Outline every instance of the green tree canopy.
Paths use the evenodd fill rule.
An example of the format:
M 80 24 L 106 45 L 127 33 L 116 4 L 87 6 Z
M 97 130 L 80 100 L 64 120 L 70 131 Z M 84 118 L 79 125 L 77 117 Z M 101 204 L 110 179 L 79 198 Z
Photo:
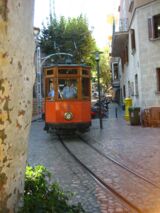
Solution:
M 104 50 L 103 55 L 102 53 L 100 63 L 101 77 L 102 85 L 105 90 L 107 90 L 111 83 L 111 78 L 110 65 L 109 50 L 109 49 L 107 46 Z
M 107 90 L 111 85 L 111 79 L 110 64 L 109 51 L 109 47 L 107 47 L 103 49 L 103 53 L 101 54 L 100 55 L 99 65 L 100 69 L 100 79 L 101 89 L 103 86 L 104 91 L 107 92 Z M 92 80 L 93 82 L 97 82 L 97 73 L 96 64 L 95 64 L 93 69 L 92 72 Z
M 88 24 L 86 18 L 81 15 L 79 17 L 75 18 L 69 18 L 67 19 L 63 16 L 58 19 L 57 18 L 53 18 L 51 22 L 46 25 L 48 26 L 43 26 L 41 33 L 40 39 L 40 43 L 43 53 L 47 55 L 60 52 L 70 53 L 74 55 L 74 62 L 77 63 L 81 63 L 82 61 L 90 65 L 94 64 L 93 59 L 91 52 L 95 50 L 96 48 L 96 43 L 92 36 L 91 32 L 89 29 Z

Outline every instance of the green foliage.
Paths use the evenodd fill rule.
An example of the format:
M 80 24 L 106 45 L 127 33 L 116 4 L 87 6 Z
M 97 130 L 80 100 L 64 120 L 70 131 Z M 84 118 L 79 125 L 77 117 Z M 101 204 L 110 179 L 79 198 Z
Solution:
M 111 73 L 109 53 L 109 49 L 107 46 L 103 51 L 102 55 L 101 53 L 100 56 L 99 64 L 100 72 L 100 83 L 101 89 L 102 87 L 104 91 L 107 92 L 107 90 L 111 85 Z M 95 63 L 94 69 L 92 71 L 92 82 L 96 82 L 98 81 L 97 72 L 97 68 Z
M 68 204 L 69 200 L 72 196 L 72 193 L 69 192 L 65 193 L 63 191 L 57 183 L 50 183 L 50 179 L 51 175 L 44 166 L 40 165 L 34 166 L 36 167 L 27 166 L 26 170 L 25 179 L 24 201 L 24 205 L 23 206 L 19 211 L 19 213 L 72 213 L 83 213 L 85 212 L 81 206 L 80 204 L 76 205 L 74 205 Z
M 101 55 L 100 66 L 101 75 L 102 85 L 105 91 L 106 89 L 106 92 L 109 87 L 111 83 L 111 78 L 110 65 L 109 50 L 109 48 L 105 48 L 103 54 Z
M 43 53 L 47 55 L 54 53 L 61 52 L 70 53 L 74 55 L 74 62 L 76 63 L 80 63 L 83 61 L 82 60 L 87 64 L 91 65 L 93 62 L 91 55 L 91 52 L 95 50 L 96 46 L 95 40 L 93 38 L 91 32 L 88 28 L 88 24 L 86 18 L 81 15 L 79 17 L 75 18 L 70 18 L 66 19 L 62 16 L 59 20 L 56 18 L 52 19 L 52 22 L 47 25 L 48 26 L 43 26 L 42 31 L 41 29 L 40 43 Z
M 91 31 L 89 29 L 86 17 L 80 15 L 79 17 L 73 18 L 69 18 L 67 19 L 63 16 L 58 19 L 54 17 L 51 22 L 47 26 L 43 26 L 41 31 L 40 42 L 41 47 L 44 54 L 47 55 L 54 53 L 62 52 L 69 53 L 73 54 L 74 58 L 73 63 L 84 63 L 92 67 L 92 74 L 96 69 L 96 64 L 95 57 L 92 53 L 99 49 L 97 49 L 95 40 L 93 39 Z M 108 87 L 109 89 L 111 78 L 109 60 L 109 50 L 107 47 L 103 52 L 100 57 L 101 85 L 106 91 Z M 61 63 L 61 57 L 57 56 L 57 59 L 54 55 L 54 59 L 57 63 Z M 91 79 L 94 81 L 97 79 L 95 77 Z M 62 60 L 63 62 L 63 57 Z

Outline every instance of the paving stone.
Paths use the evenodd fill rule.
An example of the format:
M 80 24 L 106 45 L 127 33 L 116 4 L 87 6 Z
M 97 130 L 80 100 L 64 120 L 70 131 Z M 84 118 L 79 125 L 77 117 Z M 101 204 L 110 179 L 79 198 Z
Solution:
M 64 149 L 58 141 L 56 136 L 43 131 L 44 123 L 39 121 L 37 121 L 32 124 L 30 135 L 29 144 L 28 161 L 30 165 L 34 165 L 41 164 L 47 167 L 49 171 L 53 174 L 53 180 L 57 180 L 65 191 L 70 190 L 75 193 L 75 196 L 71 202 L 76 203 L 81 202 L 87 213 L 121 213 L 119 212 L 127 213 L 129 211 L 110 195 L 106 195 L 98 185 L 85 173 L 83 169 L 79 167 Z M 99 129 L 99 119 L 92 120 L 92 125 L 89 132 L 83 135 L 88 139 L 90 138 L 90 143 L 107 154 L 131 168 L 137 171 L 153 181 L 156 184 L 160 186 L 160 171 L 159 167 L 160 163 L 160 128 L 143 128 L 140 126 L 132 126 L 124 120 L 123 115 L 124 112 L 118 109 L 118 120 L 115 116 L 115 105 L 111 104 L 109 107 L 109 118 L 103 120 L 103 129 Z M 114 184 L 117 190 L 123 194 L 124 192 L 118 184 L 120 180 L 115 170 L 109 170 L 109 168 L 104 168 L 104 172 L 106 170 L 112 174 L 113 179 L 105 175 L 105 181 L 110 184 Z M 104 162 L 98 159 L 98 154 L 94 162 L 88 151 L 86 162 L 89 166 L 92 161 L 95 171 L 103 175 L 100 168 L 97 169 L 97 166 L 102 165 L 102 167 Z M 150 208 L 153 209 L 150 211 L 146 208 L 143 212 L 158 212 L 157 210 L 158 206 L 152 204 Z M 86 150 L 82 152 L 76 148 L 77 153 L 83 157 L 84 157 Z M 148 204 L 152 198 L 153 200 L 152 190 L 148 199 Z M 133 191 L 132 195 L 133 199 L 138 196 Z M 126 190 L 126 196 L 129 196 Z M 141 195 L 145 195 L 145 193 Z

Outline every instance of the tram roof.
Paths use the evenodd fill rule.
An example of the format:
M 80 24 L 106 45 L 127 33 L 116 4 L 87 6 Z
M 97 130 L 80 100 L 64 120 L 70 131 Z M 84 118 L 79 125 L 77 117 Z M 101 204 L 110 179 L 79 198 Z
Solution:
M 91 67 L 85 64 L 53 64 L 49 65 L 47 67 L 47 65 L 42 68 L 45 68 L 58 67 L 89 67 L 87 68 Z

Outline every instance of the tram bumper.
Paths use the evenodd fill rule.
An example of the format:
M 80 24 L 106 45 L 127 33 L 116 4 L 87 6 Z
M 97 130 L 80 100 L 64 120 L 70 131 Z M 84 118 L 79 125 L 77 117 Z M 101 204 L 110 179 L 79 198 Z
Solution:
M 55 123 L 57 124 L 51 123 L 46 123 L 46 127 L 47 126 L 52 129 L 56 129 L 57 131 L 57 129 L 72 130 L 87 131 L 90 126 L 91 126 L 91 122 L 84 122 L 86 123 L 82 122 L 84 123 L 57 123 L 59 124 Z

